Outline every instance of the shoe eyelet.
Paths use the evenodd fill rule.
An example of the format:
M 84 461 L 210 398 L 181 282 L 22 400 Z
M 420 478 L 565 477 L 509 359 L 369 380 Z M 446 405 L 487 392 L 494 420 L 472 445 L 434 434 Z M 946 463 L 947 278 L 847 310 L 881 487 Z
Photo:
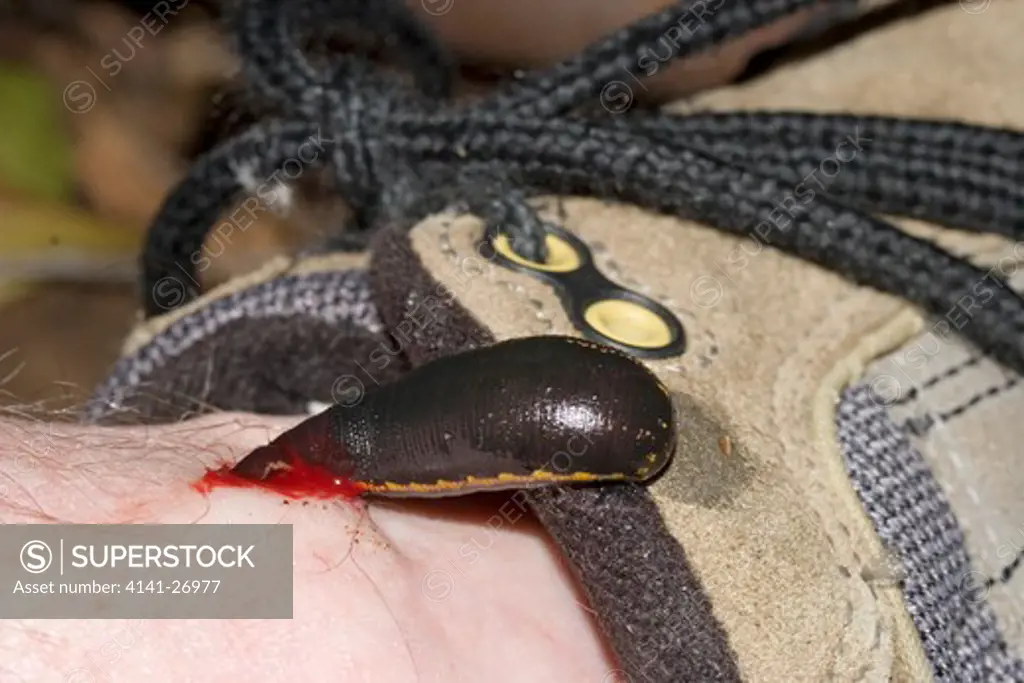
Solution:
M 540 271 L 558 273 L 565 273 L 577 270 L 583 265 L 585 261 L 570 243 L 553 234 L 545 234 L 545 242 L 548 252 L 548 260 L 542 263 L 525 259 L 514 252 L 506 235 L 498 233 L 493 240 L 493 247 L 504 258 L 527 268 Z
M 645 349 L 660 349 L 672 345 L 675 336 L 672 330 L 662 317 L 648 307 L 622 298 L 608 298 L 588 304 L 583 310 L 582 317 L 590 327 L 603 336 L 626 346 Z

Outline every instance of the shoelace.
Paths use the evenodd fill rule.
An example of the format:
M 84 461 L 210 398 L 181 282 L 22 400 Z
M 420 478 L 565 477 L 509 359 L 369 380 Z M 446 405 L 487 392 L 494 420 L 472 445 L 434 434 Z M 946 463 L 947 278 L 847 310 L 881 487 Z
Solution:
M 502 90 L 466 106 L 449 102 L 449 61 L 440 47 L 399 2 L 376 0 L 254 0 L 242 3 L 232 21 L 247 85 L 273 105 L 279 115 L 259 122 L 203 155 L 168 197 L 150 229 L 142 258 L 144 309 L 149 317 L 169 309 L 159 284 L 173 279 L 178 306 L 199 295 L 193 258 L 220 215 L 246 191 L 242 176 L 268 178 L 313 138 L 326 151 L 314 163 L 327 165 L 339 190 L 353 208 L 363 236 L 390 220 L 409 225 L 452 204 L 482 217 L 489 227 L 505 232 L 517 253 L 530 260 L 545 260 L 544 223 L 525 200 L 537 194 L 580 194 L 624 201 L 760 241 L 840 274 L 853 282 L 896 295 L 937 317 L 948 316 L 986 287 L 990 295 L 959 332 L 993 358 L 1024 374 L 1024 300 L 1003 283 L 1003 274 L 981 269 L 871 214 L 914 217 L 949 227 L 1000 234 L 1016 240 L 1024 236 L 1024 133 L 948 121 L 783 112 L 594 115 L 602 90 L 666 34 L 675 37 L 674 59 L 686 57 L 823 2 L 819 0 L 756 0 L 722 4 L 689 34 L 669 33 L 692 4 L 685 1 L 624 28 L 555 67 L 526 75 Z M 397 36 L 415 77 L 415 88 L 356 55 L 333 55 L 325 67 L 312 63 L 296 38 L 339 20 L 354 20 L 376 36 Z M 792 216 L 786 228 L 755 232 L 802 179 L 852 133 L 871 141 L 869 149 Z M 850 5 L 853 0 L 829 0 L 823 4 Z

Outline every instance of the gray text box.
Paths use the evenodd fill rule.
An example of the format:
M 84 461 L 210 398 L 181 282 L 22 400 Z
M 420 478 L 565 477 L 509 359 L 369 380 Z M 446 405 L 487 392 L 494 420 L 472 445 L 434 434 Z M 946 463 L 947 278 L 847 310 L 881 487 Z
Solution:
M 179 525 L 55 525 L 21 524 L 0 526 L 0 619 L 75 619 L 289 619 L 293 617 L 293 529 L 291 525 L 249 525 L 243 524 Z

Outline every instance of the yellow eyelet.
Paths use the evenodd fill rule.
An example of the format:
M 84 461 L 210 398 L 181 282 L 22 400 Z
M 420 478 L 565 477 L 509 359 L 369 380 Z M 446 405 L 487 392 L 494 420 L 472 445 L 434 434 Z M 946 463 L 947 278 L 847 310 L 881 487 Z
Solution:
M 564 273 L 574 271 L 581 267 L 583 261 L 577 252 L 568 242 L 551 234 L 545 235 L 545 242 L 548 252 L 548 260 L 543 263 L 528 260 L 521 257 L 513 251 L 507 237 L 503 234 L 498 234 L 492 243 L 496 251 L 507 259 L 525 267 L 540 271 Z
M 606 299 L 590 304 L 584 312 L 584 319 L 591 327 L 604 336 L 624 345 L 647 349 L 655 349 L 669 345 L 672 341 L 672 330 L 661 317 L 649 309 L 633 302 L 621 299 Z

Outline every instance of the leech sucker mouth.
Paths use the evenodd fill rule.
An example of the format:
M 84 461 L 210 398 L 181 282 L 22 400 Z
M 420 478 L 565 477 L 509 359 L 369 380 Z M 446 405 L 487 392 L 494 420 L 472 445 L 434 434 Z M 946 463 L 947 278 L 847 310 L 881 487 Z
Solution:
M 351 478 L 349 473 L 340 473 L 337 465 L 332 469 L 323 463 L 336 463 L 338 459 L 327 457 L 338 452 L 331 440 L 330 431 L 326 429 L 328 417 L 314 416 L 279 436 L 268 444 L 255 448 L 230 469 L 225 468 L 228 477 L 213 475 L 213 480 L 221 485 L 261 488 L 291 499 L 353 499 L 362 496 L 366 490 L 364 484 Z
M 279 471 L 292 469 L 291 459 L 284 455 L 278 447 L 272 444 L 255 448 L 231 469 L 232 473 L 244 478 L 259 481 L 266 481 Z

